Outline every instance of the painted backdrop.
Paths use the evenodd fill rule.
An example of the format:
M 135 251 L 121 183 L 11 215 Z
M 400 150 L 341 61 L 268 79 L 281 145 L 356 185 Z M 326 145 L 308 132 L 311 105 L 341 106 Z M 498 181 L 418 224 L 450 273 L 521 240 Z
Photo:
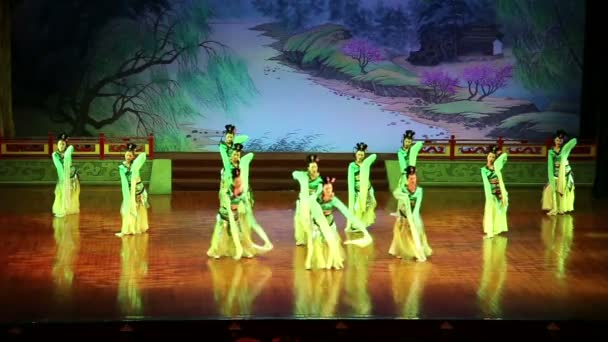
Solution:
M 240 133 L 251 136 L 245 149 L 257 151 L 308 151 L 349 152 L 357 141 L 365 141 L 373 152 L 394 152 L 400 145 L 401 134 L 407 129 L 415 129 L 417 138 L 447 139 L 451 133 L 462 139 L 504 138 L 542 140 L 559 127 L 578 134 L 584 34 L 584 2 L 564 0 L 236 0 L 103 0 L 24 0 L 17 3 L 13 15 L 13 83 L 14 117 L 18 136 L 37 136 L 64 130 L 75 136 L 99 134 L 134 136 L 154 132 L 160 151 L 215 151 L 225 123 L 236 124 Z

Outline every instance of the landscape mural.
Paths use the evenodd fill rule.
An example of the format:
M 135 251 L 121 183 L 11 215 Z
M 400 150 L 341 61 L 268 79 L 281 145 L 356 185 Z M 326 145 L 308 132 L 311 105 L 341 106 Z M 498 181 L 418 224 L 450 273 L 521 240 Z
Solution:
M 522 139 L 543 141 L 560 127 L 574 135 L 578 134 L 586 2 L 562 0 L 211 0 L 204 1 L 134 0 L 24 0 L 16 3 L 13 15 L 13 115 L 18 136 L 43 136 L 50 132 L 66 131 L 73 136 L 91 136 L 102 132 L 109 136 L 139 136 L 154 132 L 158 151 L 216 151 L 225 124 L 236 124 L 238 133 L 250 136 L 245 148 L 250 151 L 291 151 L 350 152 L 356 142 L 365 141 L 373 152 L 396 152 L 405 129 L 415 129 L 417 139 L 448 139 L 451 134 L 460 139 Z

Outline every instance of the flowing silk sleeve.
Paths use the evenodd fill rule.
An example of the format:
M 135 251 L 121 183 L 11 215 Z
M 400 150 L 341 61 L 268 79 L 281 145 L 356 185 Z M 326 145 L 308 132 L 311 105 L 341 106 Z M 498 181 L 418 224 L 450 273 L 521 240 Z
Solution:
M 420 215 L 420 210 L 423 197 L 423 189 L 420 187 L 418 187 L 417 191 L 419 191 L 419 194 L 416 196 L 417 200 L 414 209 L 413 214 L 415 217 L 419 217 Z
M 121 189 L 123 200 L 123 206 L 120 208 L 124 210 L 123 214 L 128 213 L 130 210 L 131 203 L 130 198 L 130 191 L 126 174 L 127 170 L 125 166 L 121 165 L 119 167 L 119 171 L 121 183 Z
M 75 148 L 71 145 L 66 148 L 64 155 L 63 172 L 63 180 L 65 192 L 64 195 L 64 199 L 66 207 L 71 203 L 71 197 L 72 193 L 71 184 L 71 177 L 72 155 Z
M 236 144 L 236 143 L 245 144 L 245 142 L 250 138 L 246 135 L 236 135 L 234 138 L 234 139 L 233 143 Z
M 563 147 L 560 156 L 560 165 L 558 179 L 557 190 L 559 194 L 564 194 L 567 182 L 566 175 L 566 166 L 569 164 L 568 159 L 570 154 L 572 150 L 577 144 L 577 139 L 573 138 L 567 143 Z
M 400 171 L 400 173 L 403 173 L 406 167 L 407 167 L 406 154 L 402 147 L 400 148 L 397 153 Z
M 239 166 L 239 167 L 241 171 L 241 179 L 244 193 L 247 193 L 249 189 L 249 182 L 250 164 L 254 157 L 254 153 L 248 153 L 240 159 Z
M 222 167 L 223 165 L 224 172 L 228 172 L 226 171 L 229 170 L 230 160 L 227 151 L 228 148 L 227 147 L 224 143 L 220 143 L 218 148 L 219 150 L 222 162 Z
M 553 154 L 550 149 L 548 153 L 547 169 L 548 175 L 548 183 L 552 188 L 554 192 L 555 190 L 555 185 L 554 174 L 553 170 L 554 166 Z
M 292 178 L 298 182 L 300 186 L 299 197 L 300 199 L 304 199 L 308 194 L 308 182 L 309 184 L 307 173 L 304 171 L 293 171 L 292 174 Z
M 507 153 L 502 153 L 496 160 L 494 164 L 495 170 L 496 173 L 499 181 L 499 185 L 502 196 L 502 205 L 505 207 L 509 206 L 508 205 L 508 195 L 502 174 L 502 170 L 507 161 L 508 157 Z
M 355 164 L 356 163 L 352 162 L 349 164 L 348 171 L 348 208 L 350 212 L 354 212 L 355 196 Z
M 370 154 L 362 163 L 360 169 L 360 204 L 359 208 L 366 208 L 369 191 L 371 185 L 370 180 L 370 172 L 371 166 L 375 161 L 378 155 L 374 154 Z
M 373 240 L 371 236 L 367 230 L 364 223 L 351 213 L 345 205 L 335 196 L 332 200 L 332 204 L 353 226 L 363 233 L 363 237 L 359 239 L 345 241 L 344 244 L 352 244 L 356 245 L 360 247 L 365 247 L 371 244 Z
M 561 154 L 563 159 L 568 159 L 570 154 L 573 149 L 577 144 L 577 140 L 576 138 L 572 138 L 570 141 L 563 146 Z
M 488 171 L 486 171 L 485 167 L 481 167 L 481 176 L 484 188 L 484 193 L 486 201 L 487 205 L 492 198 L 491 187 L 488 178 Z
M 416 166 L 417 161 L 417 157 L 419 153 L 423 146 L 423 142 L 419 141 L 414 144 L 410 149 L 409 156 L 409 165 L 412 166 Z
M 64 170 L 59 156 L 58 153 L 54 152 L 52 155 L 52 159 L 57 172 L 57 174 L 59 182 L 63 182 L 64 180 Z
M 351 213 L 341 200 L 339 200 L 335 195 L 332 200 L 332 205 L 349 221 L 357 228 L 363 230 L 365 230 L 365 226 L 356 216 Z

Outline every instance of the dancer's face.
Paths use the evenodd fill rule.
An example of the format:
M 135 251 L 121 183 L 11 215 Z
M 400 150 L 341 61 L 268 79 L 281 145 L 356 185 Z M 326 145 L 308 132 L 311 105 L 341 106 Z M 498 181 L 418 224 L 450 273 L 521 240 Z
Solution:
M 330 183 L 328 183 L 323 185 L 323 195 L 326 197 L 331 197 L 333 194 L 333 185 Z
M 57 147 L 59 152 L 61 152 L 65 151 L 67 144 L 65 140 L 59 140 L 57 143 Z
M 125 152 L 125 161 L 129 162 L 133 161 L 135 157 L 133 152 L 132 151 L 129 151 Z
M 355 161 L 359 163 L 363 161 L 365 157 L 365 152 L 363 151 L 357 151 L 355 154 Z
M 410 148 L 408 147 L 410 147 L 412 143 L 412 139 L 408 138 L 407 138 L 403 140 L 403 148 L 406 150 Z
M 496 154 L 491 152 L 489 153 L 488 153 L 487 157 L 487 161 L 489 165 L 493 165 L 494 162 L 496 158 Z
M 415 187 L 417 184 L 417 176 L 414 172 L 414 174 L 410 174 L 407 178 L 408 187 Z
M 231 162 L 234 164 L 238 164 L 240 160 L 241 154 L 241 152 L 237 151 L 233 151 L 231 157 Z
M 308 171 L 309 175 L 313 175 L 318 173 L 318 166 L 316 162 L 310 162 L 308 166 Z
M 554 143 L 556 147 L 561 147 L 563 143 L 563 139 L 559 136 L 554 138 Z
M 232 133 L 226 133 L 225 138 L 225 142 L 228 144 L 232 144 L 234 140 L 234 134 Z

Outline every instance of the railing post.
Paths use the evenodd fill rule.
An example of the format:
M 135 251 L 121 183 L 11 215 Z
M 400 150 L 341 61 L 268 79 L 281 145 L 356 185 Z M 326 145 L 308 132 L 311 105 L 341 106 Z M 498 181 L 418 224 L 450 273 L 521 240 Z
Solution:
M 49 132 L 48 135 L 48 152 L 49 156 L 52 156 L 53 150 L 54 141 L 54 137 L 52 132 Z
M 450 160 L 454 160 L 455 158 L 455 147 L 456 143 L 455 136 L 453 135 L 451 135 L 449 142 L 450 149 L 450 153 L 449 158 Z
M 153 133 L 150 133 L 148 138 L 149 150 L 149 159 L 153 159 L 154 157 L 154 137 Z
M 104 133 L 100 133 L 99 136 L 99 143 L 100 149 L 99 156 L 100 160 L 104 160 L 105 158 L 105 137 Z

